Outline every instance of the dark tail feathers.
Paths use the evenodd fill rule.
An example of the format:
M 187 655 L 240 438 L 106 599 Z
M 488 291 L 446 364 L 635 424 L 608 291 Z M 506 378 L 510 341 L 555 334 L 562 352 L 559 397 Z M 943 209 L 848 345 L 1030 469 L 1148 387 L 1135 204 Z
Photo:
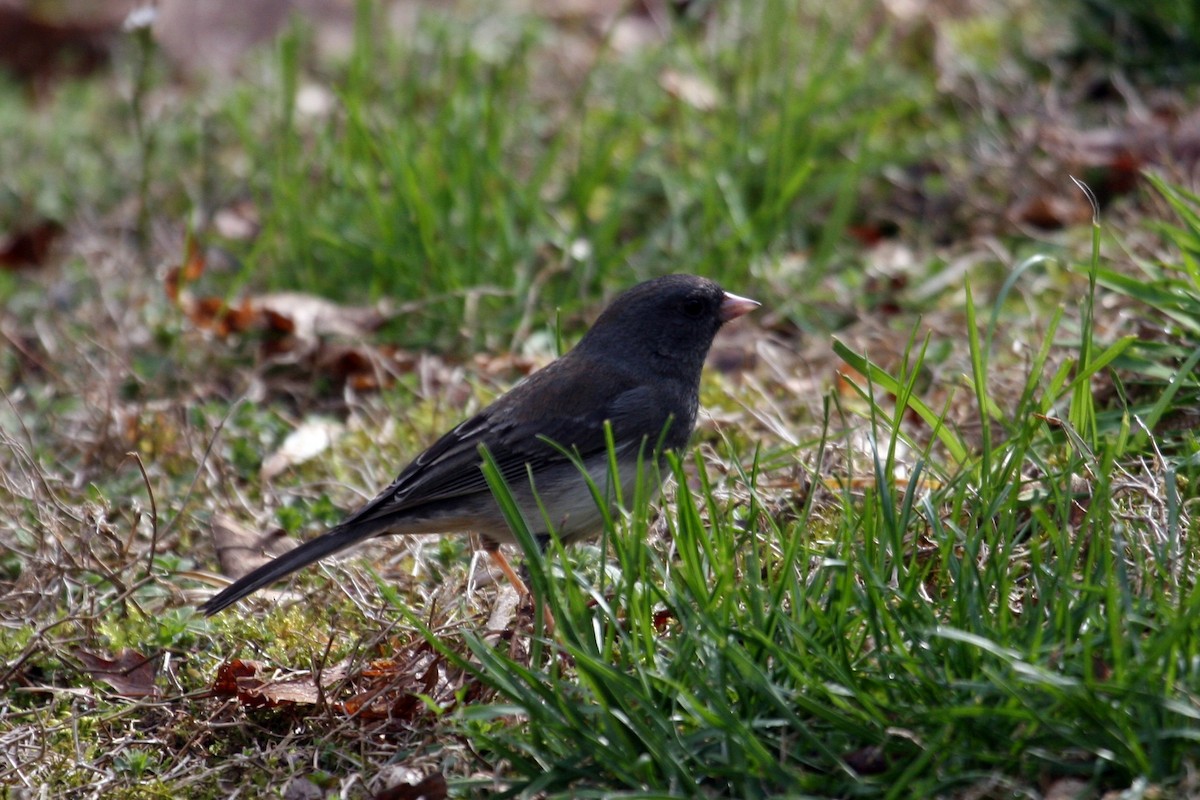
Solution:
M 309 541 L 261 566 L 236 581 L 203 604 L 200 609 L 205 616 L 210 616 L 224 609 L 257 590 L 282 578 L 327 556 L 351 546 L 375 534 L 373 530 L 364 530 L 362 526 L 353 525 L 348 527 L 337 527 L 318 537 Z

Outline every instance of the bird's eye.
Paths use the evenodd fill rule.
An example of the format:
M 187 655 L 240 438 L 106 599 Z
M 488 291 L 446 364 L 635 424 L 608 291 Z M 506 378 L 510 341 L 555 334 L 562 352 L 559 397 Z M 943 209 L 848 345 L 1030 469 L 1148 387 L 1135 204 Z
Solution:
M 693 319 L 698 318 L 703 314 L 704 308 L 704 303 L 699 298 L 690 298 L 685 300 L 682 306 L 683 313 L 688 317 Z

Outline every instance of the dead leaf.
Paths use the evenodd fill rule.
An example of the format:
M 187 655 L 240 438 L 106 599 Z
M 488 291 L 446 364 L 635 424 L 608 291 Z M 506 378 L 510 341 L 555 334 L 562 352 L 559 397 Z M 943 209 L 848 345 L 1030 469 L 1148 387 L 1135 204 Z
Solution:
M 241 241 L 247 241 L 256 238 L 261 227 L 260 217 L 257 208 L 253 201 L 244 199 L 233 203 L 216 211 L 212 220 L 213 228 L 217 234 L 226 239 Z
M 843 361 L 839 361 L 835 367 L 835 383 L 839 396 L 851 399 L 859 397 L 856 387 L 868 385 L 865 376 L 856 369 Z
M 337 96 L 329 89 L 323 85 L 309 82 L 299 87 L 296 94 L 295 105 L 297 112 L 302 116 L 324 118 L 337 108 L 338 102 Z
M 1085 196 L 1078 192 L 1069 196 L 1052 192 L 1044 192 L 1018 201 L 1008 213 L 1011 218 L 1023 224 L 1047 231 L 1057 230 L 1091 221 L 1092 209 Z
M 110 61 L 113 37 L 120 25 L 119 18 L 80 23 L 72 20 L 56 21 L 40 15 L 30 8 L 0 5 L 0 66 L 21 82 L 42 89 L 53 79 L 67 76 L 84 77 L 106 67 Z
M 375 306 L 346 306 L 311 294 L 288 292 L 246 296 L 239 299 L 200 295 L 192 288 L 204 275 L 208 266 L 208 254 L 195 236 L 188 234 L 181 263 L 167 271 L 164 283 L 165 294 L 194 326 L 223 339 L 246 333 L 255 337 L 264 363 L 273 370 L 264 378 L 274 392 L 311 391 L 314 375 L 335 392 L 347 385 L 358 391 L 372 391 L 390 383 L 394 376 L 413 371 L 420 361 L 412 354 L 387 345 L 375 346 L 369 342 L 373 333 L 397 313 L 383 303 Z M 287 464 L 270 464 L 272 470 Z
M 1081 130 L 1066 126 L 1050 126 L 1041 131 L 1040 142 L 1047 152 L 1074 174 L 1080 175 L 1087 170 L 1110 170 L 1120 176 L 1113 188 L 1128 190 L 1135 186 L 1138 173 L 1148 164 L 1194 163 L 1200 156 L 1200 110 L 1183 115 L 1145 115 L 1131 120 L 1125 125 Z
M 313 342 L 324 336 L 359 338 L 370 335 L 391 318 L 391 312 L 381 306 L 344 306 L 323 297 L 293 291 L 245 297 L 232 301 L 213 296 L 197 297 L 187 290 L 187 285 L 196 282 L 204 273 L 206 262 L 204 250 L 195 237 L 189 234 L 184 247 L 184 263 L 168 269 L 165 288 L 168 298 L 198 326 L 216 332 L 218 336 L 228 336 L 235 332 L 256 331 L 296 337 L 306 342 Z
M 1046 787 L 1043 795 L 1046 800 L 1082 800 L 1096 796 L 1097 792 L 1088 781 L 1072 777 L 1066 777 L 1055 780 Z
M 1066 125 L 1051 125 L 1039 130 L 1039 143 L 1058 166 L 1054 173 L 1074 175 L 1084 181 L 1093 192 L 1101 208 L 1106 207 L 1113 199 L 1133 192 L 1139 184 L 1142 172 L 1149 167 L 1167 165 L 1182 175 L 1189 165 L 1193 166 L 1200 162 L 1200 110 L 1186 113 L 1165 112 L 1132 116 L 1126 124 L 1082 130 Z M 1085 197 L 1065 180 L 1061 183 L 1017 203 L 1010 212 L 1009 217 L 1043 229 L 1052 229 L 1070 224 L 1084 224 L 1091 220 L 1092 210 Z
M 653 614 L 652 619 L 652 624 L 656 631 L 661 633 L 665 631 L 668 625 L 671 623 L 675 616 L 673 611 L 669 609 L 660 609 Z
M 388 788 L 374 795 L 374 800 L 444 800 L 449 797 L 447 784 L 444 776 L 439 773 L 433 773 L 415 784 L 402 783 Z
M 263 705 L 274 707 L 281 705 L 315 705 L 321 700 L 322 690 L 310 674 L 294 679 L 274 681 L 263 681 L 252 675 L 238 680 L 238 698 L 245 706 L 252 707 Z
M 408 722 L 429 712 L 424 698 L 429 696 L 446 708 L 458 702 L 455 693 L 462 684 L 451 680 L 446 664 L 422 641 L 408 643 L 406 657 L 370 662 L 351 673 L 351 662 L 342 662 L 316 673 L 308 672 L 285 678 L 274 677 L 261 661 L 235 660 L 222 664 L 210 689 L 214 696 L 235 698 L 247 708 L 259 708 L 318 704 L 324 698 L 331 710 L 361 719 L 373 720 L 388 719 Z M 406 647 L 401 645 L 396 651 L 404 653 Z
M 384 306 L 345 306 L 314 295 L 296 292 L 286 292 L 244 297 L 239 300 L 197 295 L 190 287 L 204 275 L 207 267 L 207 254 L 196 237 L 189 233 L 182 262 L 168 271 L 163 285 L 166 295 L 196 327 L 225 339 L 239 333 L 258 334 L 263 357 L 270 362 L 300 365 L 308 375 L 317 374 L 339 387 L 347 384 L 359 390 L 378 389 L 388 375 L 411 370 L 416 361 L 412 356 L 392 348 L 373 348 L 364 342 L 394 314 Z M 330 340 L 352 340 L 353 345 Z
M 381 367 L 387 363 L 391 371 L 410 372 L 415 361 L 410 354 L 399 352 L 395 347 L 382 347 L 369 350 L 363 345 L 346 345 L 334 343 L 323 343 L 313 355 L 313 371 L 339 385 L 347 385 L 358 391 L 373 391 L 382 387 L 386 373 Z
M 473 369 L 486 377 L 491 378 L 501 377 L 508 378 L 514 375 L 522 377 L 530 374 L 549 360 L 542 361 L 521 354 L 508 351 L 499 351 L 494 353 L 477 353 L 473 359 Z
M 660 75 L 659 84 L 664 90 L 677 99 L 700 111 L 712 111 L 718 106 L 719 100 L 718 92 L 712 84 L 700 76 L 671 69 L 667 69 Z
M 113 660 L 79 648 L 72 653 L 79 660 L 90 677 L 108 684 L 120 696 L 132 698 L 155 697 L 160 696 L 160 691 L 154 682 L 157 670 L 156 659 L 151 659 L 132 649 L 121 650 Z
M 864 221 L 849 225 L 846 230 L 847 234 L 861 245 L 869 249 L 877 246 L 883 242 L 897 237 L 900 231 L 899 226 L 894 222 L 877 220 Z
M 210 690 L 213 695 L 219 697 L 236 697 L 238 693 L 238 679 L 245 677 L 253 677 L 263 666 L 261 662 L 248 660 L 234 659 L 234 660 L 222 663 L 218 668 L 216 676 Z
M 513 586 L 505 584 L 501 587 L 497 594 L 485 629 L 492 632 L 498 632 L 508 630 L 520 609 L 523 599 Z
M 185 240 L 184 262 L 168 271 L 165 281 L 165 294 L 198 326 L 225 336 L 238 332 L 257 331 L 296 337 L 309 343 L 327 335 L 358 339 L 368 336 L 391 318 L 392 313 L 383 306 L 356 307 L 342 305 L 318 296 L 297 292 L 284 292 L 245 297 L 232 301 L 216 296 L 196 297 L 187 289 L 204 275 L 207 264 L 206 254 L 198 239 L 190 233 Z
M 288 435 L 278 449 L 264 460 L 260 472 L 260 477 L 265 481 L 272 479 L 289 468 L 308 461 L 328 449 L 342 429 L 341 425 L 334 420 L 316 418 L 305 422 Z
M 437 696 L 439 687 L 445 690 L 439 693 L 445 698 L 449 686 L 440 657 L 435 657 L 420 645 L 405 663 L 395 660 L 372 662 L 358 676 L 365 688 L 337 706 L 346 714 L 365 719 L 392 719 L 410 722 L 426 710 L 425 701 L 418 695 Z M 423 672 L 418 673 L 422 664 L 426 665 Z
M 26 228 L 8 234 L 0 243 L 0 267 L 12 270 L 29 267 L 43 266 L 47 262 L 53 243 L 62 235 L 63 226 L 55 220 L 43 219 Z
M 212 522 L 212 534 L 215 550 L 223 573 L 236 580 L 278 556 L 296 547 L 298 543 L 279 527 L 264 534 L 248 528 L 227 515 L 216 515 Z
M 185 285 L 199 279 L 205 271 L 206 265 L 205 255 L 195 236 L 189 232 L 186 237 L 183 263 L 168 270 L 164 283 L 165 294 L 171 302 L 182 307 Z
M 318 785 L 305 777 L 294 777 L 289 782 L 283 793 L 283 800 L 323 800 L 325 793 Z
M 235 659 L 220 666 L 211 689 L 212 695 L 220 697 L 235 697 L 244 707 L 253 708 L 316 704 L 320 699 L 324 689 L 346 678 L 346 667 L 342 663 L 321 672 L 319 686 L 313 673 L 306 673 L 293 678 L 277 679 L 270 677 L 266 665 L 257 661 Z
M 877 745 L 868 745 L 845 755 L 843 759 L 850 768 L 859 775 L 871 775 L 880 774 L 886 771 L 888 767 L 888 760 L 883 748 Z
M 325 336 L 341 336 L 351 338 L 364 337 L 374 332 L 390 318 L 392 314 L 381 307 L 362 307 L 344 306 L 318 296 L 297 292 L 284 292 L 248 298 L 244 302 L 251 308 L 267 316 L 274 325 L 290 325 L 290 332 L 302 339 L 311 340 Z

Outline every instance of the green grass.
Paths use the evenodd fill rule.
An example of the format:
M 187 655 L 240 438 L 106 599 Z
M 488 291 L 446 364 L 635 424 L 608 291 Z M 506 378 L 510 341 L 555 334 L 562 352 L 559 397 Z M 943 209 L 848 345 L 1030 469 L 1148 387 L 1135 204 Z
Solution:
M 1062 776 L 1082 777 L 1096 791 L 1128 786 L 1137 778 L 1167 784 L 1194 764 L 1197 673 L 1196 585 L 1182 570 L 1198 557 L 1179 516 L 1178 469 L 1194 468 L 1194 444 L 1176 441 L 1150 487 L 1128 494 L 1128 425 L 1097 429 L 1089 380 L 1137 341 L 1130 336 L 1102 348 L 1090 328 L 1098 260 L 1093 258 L 1077 356 L 1052 374 L 1043 371 L 1049 345 L 1035 361 L 1019 406 L 1006 416 L 989 403 L 987 356 L 993 339 L 979 331 L 968 291 L 967 320 L 978 414 L 993 416 L 1002 429 L 966 461 L 960 440 L 946 442 L 949 462 L 922 452 L 906 481 L 897 479 L 899 433 L 884 398 L 892 394 L 898 408 L 916 404 L 910 379 L 860 367 L 860 373 L 885 380 L 862 388 L 872 440 L 862 493 L 840 492 L 823 499 L 833 526 L 818 524 L 811 491 L 798 518 L 779 525 L 756 492 L 756 462 L 729 478 L 736 490 L 711 484 L 704 459 L 673 472 L 684 487 L 666 513 L 671 559 L 650 543 L 650 517 L 643 497 L 603 542 L 604 561 L 617 567 L 615 581 L 565 568 L 558 579 L 534 567 L 531 582 L 560 620 L 557 642 L 569 660 L 516 661 L 469 636 L 478 676 L 499 691 L 506 704 L 465 708 L 460 717 L 467 733 L 516 769 L 513 794 L 611 797 L 665 789 L 673 794 L 742 797 L 804 792 L 822 796 L 943 796 L 999 774 L 1029 781 Z M 1164 186 L 1186 218 L 1193 221 L 1185 196 Z M 922 352 L 911 352 L 906 375 L 920 372 Z M 866 775 L 854 769 L 874 747 Z M 530 540 L 525 556 L 541 564 Z M 1052 416 L 1061 405 L 1071 418 Z
M 996 420 L 1003 430 L 963 463 L 924 451 L 901 462 L 888 394 L 880 385 L 862 387 L 869 403 L 861 419 L 875 445 L 865 453 L 855 490 L 808 492 L 797 515 L 784 521 L 770 511 L 778 497 L 757 490 L 761 459 L 734 450 L 723 457 L 736 466 L 718 481 L 704 458 L 672 466 L 680 488 L 664 510 L 671 549 L 649 543 L 653 516 L 640 498 L 604 541 L 603 553 L 618 577 L 592 576 L 564 565 L 561 578 L 533 568 L 533 584 L 554 609 L 560 625 L 555 654 L 516 661 L 469 635 L 475 674 L 501 694 L 503 704 L 466 707 L 458 717 L 465 733 L 514 769 L 510 795 L 562 797 L 706 796 L 951 797 L 996 778 L 1028 783 L 1075 776 L 1099 793 L 1146 780 L 1168 794 L 1195 762 L 1200 689 L 1200 595 L 1190 569 L 1200 554 L 1181 515 L 1179 486 L 1192 484 L 1196 461 L 1194 441 L 1174 442 L 1162 463 L 1133 477 L 1127 427 L 1083 436 L 1069 420 L 1045 416 L 1089 389 L 1087 380 L 1060 381 L 1037 361 L 1022 405 Z M 982 333 L 970 328 L 978 401 L 987 397 Z M 1099 343 L 1079 347 L 1079 370 Z M 810 473 L 814 482 L 826 474 L 817 462 Z M 826 429 L 816 449 L 832 447 Z M 530 542 L 525 556 L 539 564 Z
M 469 349 L 507 344 L 496 332 L 512 331 L 529 309 L 543 322 L 545 311 L 664 272 L 690 270 L 736 285 L 746 283 L 752 266 L 796 250 L 812 250 L 811 275 L 825 271 L 855 208 L 857 188 L 907 157 L 884 132 L 916 125 L 921 84 L 886 65 L 883 38 L 851 50 L 852 29 L 833 12 L 805 13 L 782 1 L 723 5 L 709 40 L 683 26 L 670 45 L 619 58 L 602 42 L 587 73 L 563 77 L 547 53 L 555 44 L 546 24 L 520 18 L 455 27 L 429 21 L 403 46 L 381 36 L 365 4 L 353 55 L 334 76 L 308 74 L 304 35 L 295 33 L 280 45 L 278 85 L 251 88 L 224 118 L 257 167 L 251 182 L 264 217 L 264 231 L 247 257 L 242 280 L 253 285 L 304 286 L 327 296 L 355 299 L 381 296 L 420 303 L 396 333 L 406 341 L 451 346 L 466 319 Z M 291 100 L 297 84 L 313 79 L 331 87 L 336 110 L 317 119 L 301 117 Z M 664 89 L 658 77 L 669 70 L 710 86 L 714 105 L 696 107 Z M 568 115 L 545 95 L 570 92 Z M 472 43 L 483 34 L 491 40 L 485 53 Z M 274 111 L 264 132 L 262 103 Z

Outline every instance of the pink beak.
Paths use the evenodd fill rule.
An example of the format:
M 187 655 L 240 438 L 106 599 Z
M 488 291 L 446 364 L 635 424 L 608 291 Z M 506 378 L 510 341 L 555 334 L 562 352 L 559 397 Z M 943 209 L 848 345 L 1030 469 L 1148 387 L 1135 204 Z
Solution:
M 749 312 L 760 306 L 759 302 L 727 292 L 725 292 L 723 301 L 719 308 L 718 316 L 722 323 L 728 322 Z

